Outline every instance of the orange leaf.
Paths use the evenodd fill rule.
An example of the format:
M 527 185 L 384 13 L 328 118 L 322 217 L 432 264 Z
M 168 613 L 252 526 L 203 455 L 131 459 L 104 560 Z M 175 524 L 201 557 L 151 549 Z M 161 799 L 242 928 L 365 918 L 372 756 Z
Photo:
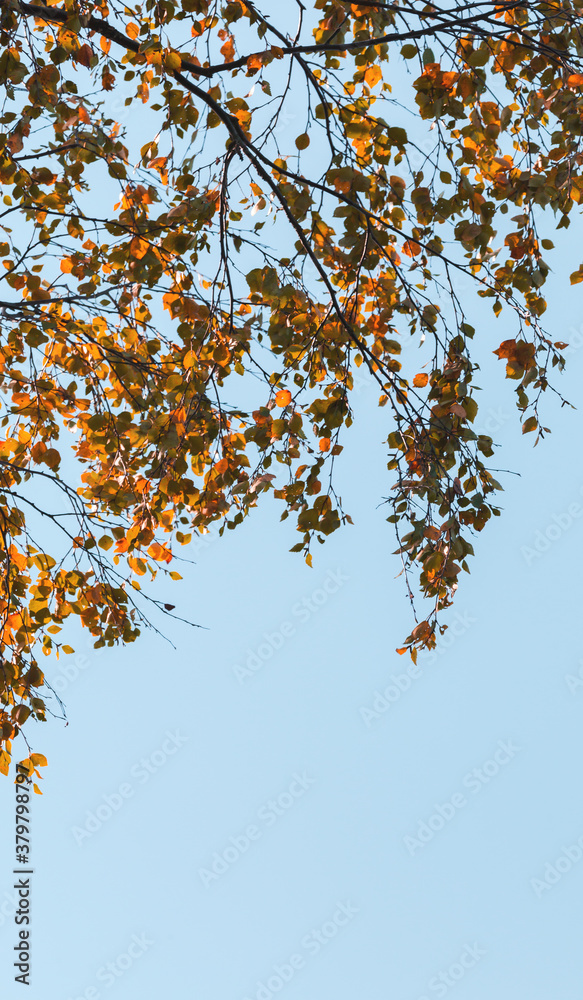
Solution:
M 407 240 L 403 245 L 402 251 L 408 256 L 413 257 L 418 255 L 422 252 L 422 248 L 419 243 L 413 240 Z
M 131 21 L 126 27 L 126 35 L 131 39 L 136 39 L 139 33 L 139 29 L 138 25 Z
M 373 64 L 367 68 L 364 75 L 364 79 L 367 85 L 372 88 L 379 82 L 382 77 L 382 71 L 379 65 Z
M 494 354 L 498 356 L 499 359 L 508 358 L 512 357 L 515 351 L 516 345 L 516 341 L 513 339 L 504 341 L 497 350 L 493 351 Z
M 148 242 L 136 236 L 132 240 L 130 246 L 130 253 L 132 258 L 141 259 L 148 251 L 150 247 Z
M 221 54 L 225 57 L 225 62 L 230 62 L 234 60 L 235 51 L 233 37 L 229 35 L 227 39 L 223 45 L 220 50 Z
M 258 71 L 261 67 L 263 63 L 262 56 L 261 54 L 253 54 L 248 57 L 247 62 L 247 67 L 249 71 L 254 72 Z
M 416 374 L 413 380 L 413 386 L 421 388 L 427 386 L 429 378 L 426 373 L 420 373 Z
M 459 74 L 454 72 L 443 72 L 441 81 L 444 87 L 446 87 L 449 91 L 459 78 Z
M 329 451 L 331 442 L 330 443 L 330 438 L 321 438 L 319 442 L 319 449 L 321 452 L 325 452 Z
M 281 390 L 276 393 L 275 400 L 277 406 L 281 407 L 285 407 L 291 402 L 292 396 L 290 390 Z

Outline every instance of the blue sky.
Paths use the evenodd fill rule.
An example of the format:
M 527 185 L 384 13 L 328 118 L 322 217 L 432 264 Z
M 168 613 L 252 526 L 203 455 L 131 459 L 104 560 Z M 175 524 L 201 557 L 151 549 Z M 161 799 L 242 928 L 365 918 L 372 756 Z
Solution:
M 504 476 L 503 514 L 478 538 L 471 576 L 463 576 L 447 634 L 434 656 L 421 658 L 417 672 L 395 650 L 410 629 L 410 618 L 383 501 L 394 478 L 385 468 L 386 410 L 376 410 L 376 391 L 365 383 L 356 395 L 357 421 L 345 441 L 339 489 L 356 525 L 337 533 L 315 554 L 313 570 L 288 551 L 295 534 L 269 502 L 239 530 L 195 546 L 182 583 L 169 585 L 168 598 L 204 628 L 171 625 L 174 647 L 151 633 L 129 649 L 94 651 L 83 636 L 73 637 L 77 655 L 52 664 L 52 680 L 66 703 L 69 725 L 53 720 L 39 730 L 37 743 L 51 763 L 32 814 L 32 996 L 47 1000 L 136 1000 L 159 995 L 210 1000 L 322 1000 L 421 1000 L 432 997 L 581 1000 L 580 946 L 583 879 L 583 816 L 578 793 L 583 737 L 583 646 L 580 635 L 583 472 L 579 458 L 583 416 L 548 399 L 546 412 L 553 433 L 535 449 L 520 433 L 512 389 L 491 351 L 514 329 L 482 306 L 472 307 L 483 365 L 480 426 L 501 445 L 495 464 L 521 474 Z M 555 339 L 575 342 L 560 389 L 577 404 L 583 369 L 581 293 L 567 284 L 581 247 L 577 222 L 563 238 L 554 262 L 547 327 Z M 16 938 L 11 872 L 14 786 L 1 780 L 0 952 L 3 970 L 11 969 Z M 22 987 L 3 974 L 3 998 L 20 997 Z

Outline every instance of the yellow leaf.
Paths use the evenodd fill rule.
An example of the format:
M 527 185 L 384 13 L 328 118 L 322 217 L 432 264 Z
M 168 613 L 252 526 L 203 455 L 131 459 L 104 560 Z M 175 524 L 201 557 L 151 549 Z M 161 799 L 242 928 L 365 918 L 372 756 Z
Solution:
M 382 77 L 382 69 L 376 64 L 367 68 L 364 75 L 364 79 L 367 85 L 372 89 L 379 82 Z
M 180 71 L 182 64 L 182 59 L 178 52 L 172 50 L 167 52 L 165 58 L 165 63 L 167 68 L 173 71 Z

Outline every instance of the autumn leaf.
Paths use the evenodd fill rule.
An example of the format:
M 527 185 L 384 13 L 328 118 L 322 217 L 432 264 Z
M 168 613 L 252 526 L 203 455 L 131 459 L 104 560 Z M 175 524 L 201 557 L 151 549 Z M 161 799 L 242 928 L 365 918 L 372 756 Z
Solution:
M 261 54 L 257 53 L 250 55 L 247 59 L 247 66 L 250 74 L 258 71 L 262 67 L 263 63 L 263 58 Z
M 373 64 L 367 68 L 364 74 L 364 79 L 368 86 L 372 88 L 376 86 L 378 82 L 382 79 L 382 70 L 379 64 Z
M 260 487 L 273 481 L 276 477 L 272 474 L 264 474 L 259 476 L 252 481 L 249 486 L 249 493 L 254 493 L 261 488 Z
M 410 257 L 414 257 L 418 255 L 422 252 L 422 248 L 420 244 L 416 241 L 412 240 L 406 240 L 402 247 L 402 252 Z
M 411 635 L 414 640 L 417 640 L 421 638 L 425 638 L 429 634 L 430 630 L 430 625 L 428 621 L 422 621 L 413 629 Z
M 180 54 L 173 50 L 168 50 L 165 55 L 165 62 L 166 68 L 172 71 L 180 71 L 182 67 L 182 58 Z

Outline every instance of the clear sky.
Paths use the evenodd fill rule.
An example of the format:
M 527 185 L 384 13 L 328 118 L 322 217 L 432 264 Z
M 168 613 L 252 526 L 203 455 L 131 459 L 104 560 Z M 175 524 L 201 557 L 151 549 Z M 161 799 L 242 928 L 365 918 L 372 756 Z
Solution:
M 376 411 L 376 391 L 365 384 L 357 394 L 358 421 L 346 440 L 340 491 L 356 525 L 337 533 L 315 554 L 313 570 L 287 551 L 296 538 L 269 504 L 235 532 L 192 549 L 195 562 L 167 597 L 204 629 L 166 624 L 176 648 L 150 633 L 132 648 L 95 653 L 80 636 L 76 656 L 52 664 L 50 674 L 67 706 L 69 726 L 55 720 L 40 728 L 35 743 L 49 758 L 43 794 L 32 802 L 32 984 L 27 994 L 37 1000 L 147 1000 L 160 996 L 192 1000 L 417 1000 L 454 995 L 457 1000 L 581 1000 L 581 901 L 583 889 L 583 812 L 579 793 L 583 745 L 583 645 L 580 634 L 583 519 L 582 412 L 558 408 L 549 395 L 546 413 L 553 433 L 533 451 L 531 438 L 521 437 L 510 384 L 490 353 L 511 330 L 481 305 L 473 314 L 484 356 L 481 428 L 501 444 L 496 463 L 521 475 L 504 475 L 503 514 L 477 540 L 472 576 L 464 576 L 439 654 L 421 660 L 417 672 L 395 652 L 411 624 L 383 500 L 394 480 L 384 465 L 387 410 Z M 560 388 L 577 405 L 583 373 L 582 292 L 568 287 L 568 275 L 580 258 L 580 222 L 573 224 L 556 259 L 547 324 L 555 339 L 576 341 Z M 12 882 L 14 786 L 0 782 L 0 952 L 3 1000 L 24 995 L 10 973 L 16 940 Z

